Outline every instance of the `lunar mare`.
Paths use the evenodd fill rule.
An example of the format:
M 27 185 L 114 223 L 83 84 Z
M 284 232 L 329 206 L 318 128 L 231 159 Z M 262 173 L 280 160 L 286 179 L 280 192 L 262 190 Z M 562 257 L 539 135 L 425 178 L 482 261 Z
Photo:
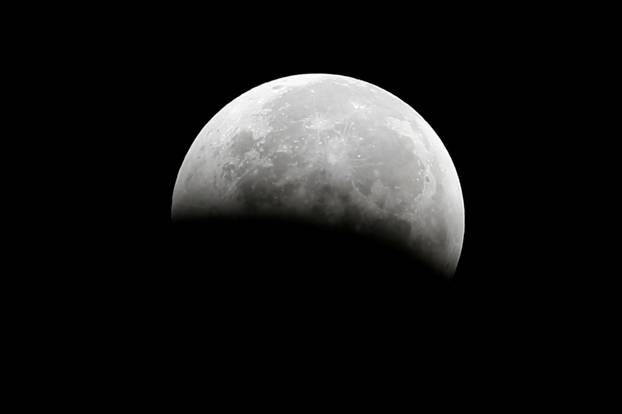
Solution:
M 191 146 L 178 173 L 173 194 L 172 213 L 173 220 L 230 216 L 287 217 L 325 225 L 346 226 L 357 232 L 382 235 L 397 241 L 446 276 L 453 275 L 461 253 L 464 230 L 464 208 L 459 179 L 451 158 L 436 133 L 415 110 L 392 94 L 370 83 L 343 76 L 323 74 L 305 74 L 278 79 L 253 88 L 228 104 L 205 125 Z

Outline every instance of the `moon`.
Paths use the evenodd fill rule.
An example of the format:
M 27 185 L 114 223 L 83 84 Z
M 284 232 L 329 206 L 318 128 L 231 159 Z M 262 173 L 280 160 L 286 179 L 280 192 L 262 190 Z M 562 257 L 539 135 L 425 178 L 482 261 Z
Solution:
M 461 254 L 464 232 L 464 204 L 458 175 L 448 151 L 430 125 L 410 106 L 392 94 L 372 84 L 346 76 L 323 74 L 302 74 L 274 80 L 251 89 L 222 108 L 205 126 L 193 142 L 180 168 L 173 192 L 172 221 L 222 217 L 279 217 L 327 226 L 346 228 L 353 232 L 390 239 L 447 277 L 453 276 Z

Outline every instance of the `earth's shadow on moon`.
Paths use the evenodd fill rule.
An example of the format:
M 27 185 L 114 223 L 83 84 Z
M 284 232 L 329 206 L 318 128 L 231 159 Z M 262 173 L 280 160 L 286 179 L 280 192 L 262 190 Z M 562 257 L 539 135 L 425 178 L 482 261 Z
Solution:
M 251 304 L 291 302 L 294 306 L 319 301 L 332 306 L 364 306 L 397 307 L 432 301 L 447 290 L 452 282 L 425 264 L 427 262 L 388 238 L 372 235 L 358 234 L 346 226 L 327 226 L 291 219 L 246 217 L 221 217 L 174 221 L 172 242 L 178 274 L 185 279 L 184 284 L 190 296 L 208 293 L 218 301 L 232 300 L 247 305 Z

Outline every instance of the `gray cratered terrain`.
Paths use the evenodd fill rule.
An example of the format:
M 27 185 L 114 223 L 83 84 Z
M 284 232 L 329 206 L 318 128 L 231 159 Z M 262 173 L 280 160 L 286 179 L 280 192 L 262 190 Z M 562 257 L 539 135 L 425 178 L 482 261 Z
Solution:
M 278 79 L 253 88 L 228 104 L 211 119 L 198 135 L 188 152 L 178 174 L 173 195 L 172 216 L 174 220 L 216 217 L 285 217 L 328 226 L 344 226 L 355 232 L 380 235 L 398 242 L 447 276 L 453 275 L 461 252 L 464 230 L 464 207 L 458 176 L 448 152 L 435 132 L 414 109 L 387 91 L 366 82 L 343 76 L 320 74 L 305 74 Z

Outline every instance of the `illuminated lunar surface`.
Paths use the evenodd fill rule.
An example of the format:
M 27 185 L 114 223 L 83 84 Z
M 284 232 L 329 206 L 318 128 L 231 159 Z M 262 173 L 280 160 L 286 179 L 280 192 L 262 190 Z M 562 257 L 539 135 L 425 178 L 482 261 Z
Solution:
M 449 154 L 432 128 L 414 109 L 389 92 L 363 81 L 343 76 L 320 74 L 305 74 L 278 79 L 253 88 L 228 104 L 210 120 L 195 139 L 180 168 L 173 193 L 172 216 L 174 220 L 219 217 L 280 217 L 327 226 L 339 226 L 355 232 L 380 236 L 393 240 L 446 276 L 453 275 L 461 253 L 464 230 L 464 207 L 458 176 Z

